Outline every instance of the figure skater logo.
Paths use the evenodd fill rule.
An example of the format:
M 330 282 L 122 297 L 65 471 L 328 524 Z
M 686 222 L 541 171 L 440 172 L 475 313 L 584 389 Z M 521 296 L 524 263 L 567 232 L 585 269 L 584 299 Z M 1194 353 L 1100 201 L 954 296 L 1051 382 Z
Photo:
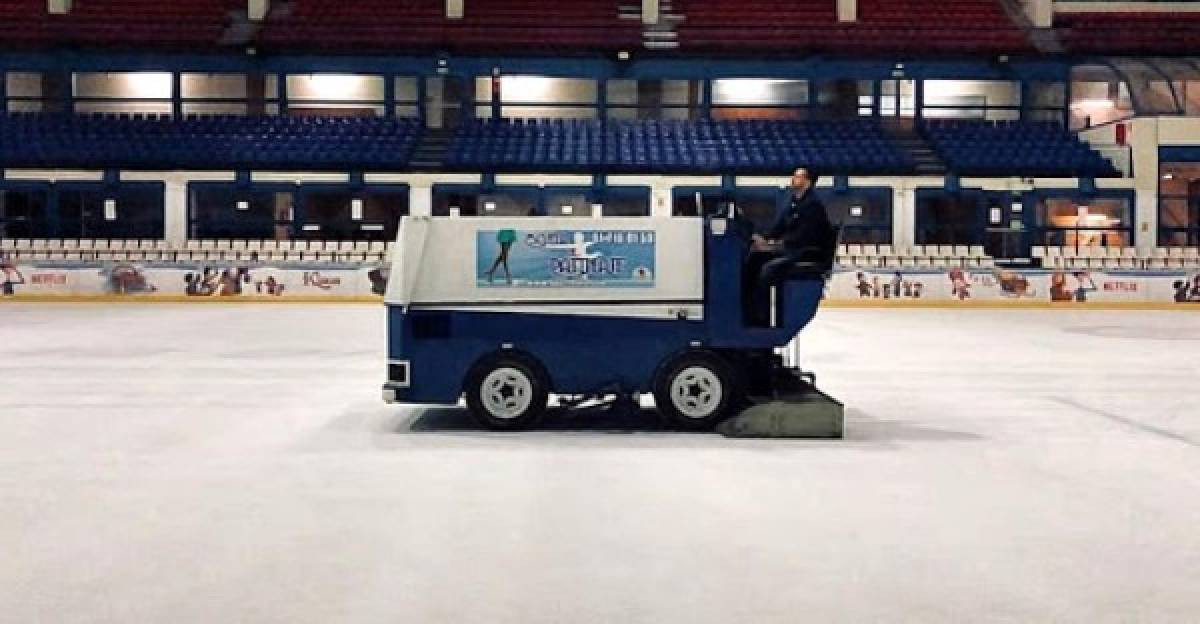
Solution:
M 3 279 L 0 283 L 0 296 L 11 296 L 15 295 L 15 286 L 26 284 L 25 279 L 15 264 L 6 254 L 0 253 L 0 275 Z
M 512 246 L 517 238 L 515 230 L 511 229 L 502 229 L 497 232 L 496 237 L 496 241 L 498 245 L 498 250 L 497 255 L 491 266 L 486 273 L 488 282 L 493 283 L 495 271 L 500 267 L 503 267 L 507 284 L 511 285 L 513 282 L 511 270 L 509 266 L 509 257 Z
M 584 232 L 576 232 L 573 237 L 573 242 L 569 243 L 548 243 L 543 246 L 547 249 L 560 250 L 565 250 L 570 252 L 570 257 L 574 258 L 593 259 L 598 258 L 602 255 L 597 252 L 592 252 L 590 249 L 595 243 L 587 241 Z
M 589 230 L 556 230 L 522 231 L 501 229 L 477 231 L 475 284 L 479 287 L 499 286 L 542 287 L 578 286 L 583 287 L 647 287 L 654 285 L 655 257 L 655 233 L 651 231 Z

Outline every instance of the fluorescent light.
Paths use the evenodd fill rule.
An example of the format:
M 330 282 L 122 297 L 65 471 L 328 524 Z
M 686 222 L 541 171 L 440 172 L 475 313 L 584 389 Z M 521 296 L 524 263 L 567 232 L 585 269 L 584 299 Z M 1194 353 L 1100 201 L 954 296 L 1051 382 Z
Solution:
M 1081 109 L 1111 109 L 1116 107 L 1116 103 L 1112 99 L 1098 98 L 1091 99 L 1084 99 L 1073 101 L 1070 108 Z
M 507 75 L 500 77 L 501 95 L 503 99 L 513 101 L 542 101 L 554 95 L 555 78 L 541 76 L 519 75 Z
M 167 99 L 171 97 L 172 87 L 172 74 L 165 72 L 132 72 L 134 73 L 118 74 L 124 76 L 129 97 L 155 99 Z
M 117 218 L 117 203 L 115 199 L 109 198 L 104 200 L 103 206 L 104 218 L 107 221 L 115 221 Z
M 310 76 L 310 84 L 315 97 L 326 99 L 349 99 L 352 94 L 360 89 L 364 77 L 346 74 L 315 74 Z
M 364 209 L 363 200 L 360 198 L 351 198 L 351 220 L 359 221 L 363 219 L 363 213 Z

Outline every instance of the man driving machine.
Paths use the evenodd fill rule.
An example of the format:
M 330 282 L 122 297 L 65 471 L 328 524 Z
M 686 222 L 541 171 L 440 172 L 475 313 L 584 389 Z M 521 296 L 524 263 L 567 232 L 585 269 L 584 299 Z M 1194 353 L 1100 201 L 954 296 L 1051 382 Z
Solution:
M 758 324 L 765 324 L 770 288 L 788 275 L 796 263 L 813 263 L 815 271 L 826 272 L 830 259 L 829 248 L 835 232 L 824 207 L 814 188 L 818 177 L 804 167 L 794 170 L 791 181 L 792 195 L 788 206 L 777 215 L 773 223 L 763 234 L 752 234 L 752 252 L 770 252 L 774 257 L 764 263 L 758 272 L 754 287 L 753 310 Z

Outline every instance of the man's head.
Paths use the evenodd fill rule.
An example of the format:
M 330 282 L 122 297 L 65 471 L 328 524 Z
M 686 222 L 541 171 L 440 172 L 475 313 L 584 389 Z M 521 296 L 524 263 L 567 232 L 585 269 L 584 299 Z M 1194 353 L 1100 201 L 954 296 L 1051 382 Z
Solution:
M 804 167 L 796 168 L 792 175 L 791 185 L 794 196 L 801 196 L 815 184 L 817 177 Z

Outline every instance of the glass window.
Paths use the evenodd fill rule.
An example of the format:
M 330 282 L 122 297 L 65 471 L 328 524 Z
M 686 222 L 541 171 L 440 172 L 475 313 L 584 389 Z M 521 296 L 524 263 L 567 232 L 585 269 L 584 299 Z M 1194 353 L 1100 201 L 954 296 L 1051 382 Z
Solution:
M 530 216 L 534 214 L 537 206 L 537 192 L 498 191 L 487 193 L 472 191 L 461 191 L 434 189 L 433 200 L 433 216 L 447 216 L 456 208 L 461 216 Z
M 607 93 L 608 117 L 616 119 L 688 119 L 696 115 L 694 109 L 699 107 L 702 92 L 699 81 L 677 80 L 608 80 L 607 85 Z
M 672 216 L 681 217 L 692 217 L 722 214 L 728 214 L 728 203 L 719 189 L 676 189 L 673 194 Z
M 611 189 L 605 192 L 601 202 L 603 206 L 602 211 L 603 216 L 609 217 L 650 216 L 650 190 L 646 188 L 636 189 L 622 188 L 620 189 Z
M 41 98 L 43 94 L 42 83 L 42 74 L 35 72 L 8 72 L 5 76 L 5 86 L 8 97 L 37 98 Z
M 889 244 L 892 240 L 892 189 L 834 191 L 830 189 L 819 189 L 819 194 L 826 207 L 831 222 L 842 226 L 841 241 L 848 244 Z
M 1035 226 L 1040 233 L 1035 244 L 1082 247 L 1087 246 L 1127 246 L 1132 244 L 1132 219 L 1130 201 L 1125 198 L 1054 197 L 1041 199 L 1037 205 Z
M 1163 163 L 1160 167 L 1159 206 L 1159 244 L 1163 246 L 1200 246 L 1200 163 Z
M 189 202 L 191 225 L 191 238 L 204 239 L 269 239 L 286 240 L 290 238 L 294 208 L 294 193 L 290 191 L 278 191 L 262 189 L 239 189 L 233 185 L 217 184 L 195 184 L 190 187 Z
M 916 243 L 923 245 L 929 244 L 976 245 L 983 244 L 984 230 L 982 208 L 979 196 L 966 193 L 947 193 L 943 192 L 929 193 L 918 192 L 916 204 Z
M 501 116 L 512 118 L 565 118 L 588 119 L 597 117 L 598 85 L 597 80 L 528 75 L 506 75 L 495 78 L 482 76 L 476 79 L 475 97 L 476 103 L 491 103 L 494 96 L 498 96 L 503 106 Z M 476 106 L 476 117 L 490 117 L 491 111 L 483 106 Z
M 1106 66 L 1088 65 L 1073 68 L 1071 79 L 1071 96 L 1070 107 L 1072 128 L 1084 128 L 1107 123 L 1132 116 L 1134 109 L 1128 85 L 1112 68 Z
M 924 94 L 923 116 L 930 118 L 987 119 L 994 120 L 1017 119 L 1020 115 L 1020 83 L 1013 81 L 952 80 L 927 80 L 923 82 Z
M 0 189 L 0 238 L 49 238 L 57 235 L 50 231 L 47 212 L 49 190 L 44 188 L 11 188 L 9 189 Z
M 714 79 L 712 89 L 713 105 L 721 106 L 807 106 L 809 97 L 808 82 L 803 80 L 764 79 L 754 78 Z
M 552 216 L 575 217 L 591 217 L 591 204 L 588 200 L 587 195 L 584 191 L 563 191 L 546 189 L 545 196 L 545 206 L 546 214 Z
M 308 75 L 288 75 L 286 79 L 288 106 L 302 114 L 306 111 L 316 114 L 383 114 L 384 77 L 376 75 L 339 74 L 310 74 Z
M 76 111 L 86 113 L 148 113 L 169 114 L 172 110 L 172 75 L 166 72 L 80 72 L 73 74 L 72 88 Z
M 740 189 L 734 193 L 734 199 L 738 213 L 752 222 L 756 231 L 762 231 L 768 228 L 773 223 L 779 207 L 779 194 L 776 189 L 753 190 L 745 189 Z
M 394 240 L 400 218 L 408 212 L 408 194 L 403 191 L 372 191 L 323 190 L 304 192 L 303 221 L 300 229 L 306 238 L 321 240 Z
M 244 99 L 248 96 L 247 77 L 243 74 L 182 73 L 181 78 L 181 96 L 186 99 Z
M 106 189 L 96 186 L 57 185 L 55 189 L 58 201 L 59 237 L 67 238 L 162 238 L 164 234 L 164 186 L 158 183 L 140 183 L 136 184 L 124 184 L 114 189 Z M 110 199 L 115 202 L 115 213 L 106 214 L 105 203 Z

